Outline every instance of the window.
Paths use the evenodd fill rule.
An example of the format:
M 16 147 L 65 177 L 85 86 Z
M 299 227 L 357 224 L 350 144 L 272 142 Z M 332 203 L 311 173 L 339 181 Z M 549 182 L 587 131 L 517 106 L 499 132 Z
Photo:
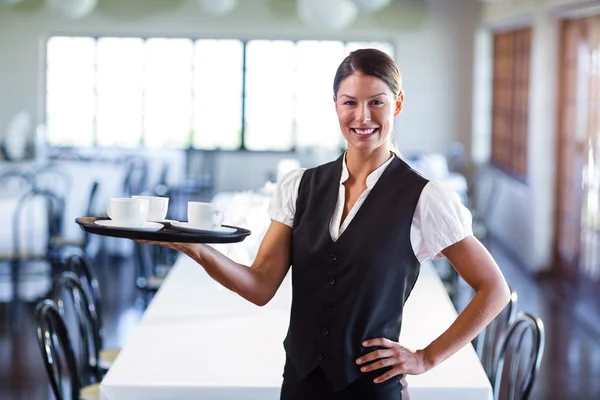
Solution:
M 339 148 L 342 144 L 333 101 L 332 84 L 337 66 L 348 53 L 358 48 L 371 47 L 378 48 L 393 56 L 393 47 L 387 42 L 367 42 L 260 40 L 243 41 L 175 38 L 67 37 L 56 36 L 49 39 L 47 46 L 46 122 L 49 143 L 56 146 L 76 146 L 174 148 L 272 150 L 284 151 L 306 147 Z
M 529 93 L 529 71 L 530 63 L 531 31 L 529 28 L 494 34 L 493 91 L 492 134 L 492 164 L 518 179 L 524 181 L 527 174 L 528 103 Z

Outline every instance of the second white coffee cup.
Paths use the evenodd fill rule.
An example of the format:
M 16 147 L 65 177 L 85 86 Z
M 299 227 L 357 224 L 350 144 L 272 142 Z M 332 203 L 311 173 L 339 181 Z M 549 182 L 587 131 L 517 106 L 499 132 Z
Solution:
M 146 221 L 149 208 L 149 201 L 146 199 L 120 198 L 111 198 L 107 211 L 109 217 L 115 222 L 124 226 L 135 227 L 141 227 Z
M 147 221 L 162 221 L 166 218 L 168 211 L 169 199 L 168 197 L 146 196 L 132 196 L 133 199 L 147 199 L 149 202 L 149 208 L 147 217 Z
M 224 212 L 220 205 L 215 203 L 195 202 L 188 202 L 188 223 L 195 228 L 209 230 L 214 230 L 220 227 L 224 217 Z

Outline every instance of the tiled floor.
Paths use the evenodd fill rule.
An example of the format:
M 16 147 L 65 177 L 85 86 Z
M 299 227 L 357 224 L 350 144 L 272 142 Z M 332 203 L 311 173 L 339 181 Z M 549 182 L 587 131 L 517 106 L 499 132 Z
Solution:
M 595 318 L 590 318 L 587 325 L 582 324 L 580 319 L 576 319 L 574 310 L 578 305 L 556 294 L 549 284 L 529 276 L 514 264 L 498 246 L 491 245 L 490 249 L 503 271 L 509 283 L 519 294 L 519 309 L 534 313 L 543 319 L 546 329 L 547 341 L 542 366 L 531 397 L 532 400 L 554 399 L 559 400 L 600 399 L 600 325 L 594 337 Z M 35 329 L 32 316 L 33 306 L 22 307 L 22 321 L 17 334 L 12 334 L 8 322 L 7 306 L 0 304 L 0 400 L 12 400 L 51 399 L 45 373 L 35 339 Z M 104 346 L 112 348 L 121 346 L 126 340 L 143 312 L 143 301 L 134 284 L 134 271 L 131 263 L 114 261 L 96 264 L 103 295 L 105 330 L 107 334 Z M 470 294 L 468 287 L 460 295 L 458 303 L 463 304 Z M 585 315 L 582 310 L 578 315 Z

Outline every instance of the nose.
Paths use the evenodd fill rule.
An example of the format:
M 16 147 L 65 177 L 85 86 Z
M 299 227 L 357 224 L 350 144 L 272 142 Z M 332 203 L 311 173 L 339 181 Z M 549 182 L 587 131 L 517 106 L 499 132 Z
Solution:
M 360 123 L 365 123 L 370 121 L 371 119 L 370 111 L 367 104 L 363 106 L 361 106 L 357 107 L 355 114 L 355 120 Z

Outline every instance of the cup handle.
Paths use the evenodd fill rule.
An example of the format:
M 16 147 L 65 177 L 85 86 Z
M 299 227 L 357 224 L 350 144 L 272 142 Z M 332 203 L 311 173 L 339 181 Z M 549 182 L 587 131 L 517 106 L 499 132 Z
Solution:
M 214 220 L 215 226 L 216 224 L 219 228 L 220 227 L 223 221 L 224 217 L 224 212 L 220 210 L 215 210 L 214 215 L 215 216 Z

